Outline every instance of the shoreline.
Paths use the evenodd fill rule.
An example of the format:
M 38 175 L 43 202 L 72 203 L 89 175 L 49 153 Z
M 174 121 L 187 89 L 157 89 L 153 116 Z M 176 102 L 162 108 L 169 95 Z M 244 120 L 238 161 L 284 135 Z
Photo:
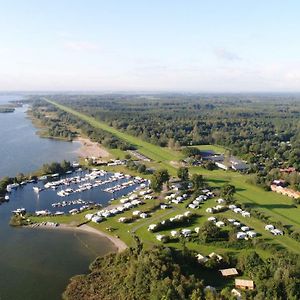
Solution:
M 77 136 L 70 139 L 64 137 L 56 136 L 48 136 L 48 127 L 40 120 L 35 117 L 29 108 L 26 112 L 27 118 L 31 120 L 32 125 L 37 129 L 36 134 L 41 138 L 51 139 L 60 141 L 71 142 L 76 142 L 80 144 L 80 147 L 76 150 L 76 154 L 77 154 L 79 158 L 108 158 L 112 155 L 100 144 L 92 141 L 89 137 L 83 136 L 80 134 Z
M 91 234 L 95 234 L 101 237 L 103 237 L 109 240 L 114 246 L 116 248 L 118 253 L 119 253 L 123 251 L 129 247 L 120 239 L 110 235 L 102 231 L 92 227 L 86 224 L 76 227 L 71 225 L 65 224 L 60 224 L 57 227 L 43 226 L 34 227 L 34 229 L 58 230 L 75 231 L 73 232 L 79 231 Z M 21 227 L 27 228 L 31 228 L 30 226 L 26 225 Z

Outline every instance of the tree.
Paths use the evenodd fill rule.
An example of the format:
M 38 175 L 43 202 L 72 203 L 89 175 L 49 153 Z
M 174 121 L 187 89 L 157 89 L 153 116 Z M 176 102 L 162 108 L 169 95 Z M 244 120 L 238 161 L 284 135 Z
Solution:
M 145 173 L 146 171 L 146 166 L 143 164 L 139 164 L 137 170 L 139 173 Z
M 167 170 L 165 169 L 161 169 L 156 172 L 155 171 L 156 177 L 157 175 L 159 179 L 162 183 L 166 183 L 170 180 L 170 176 Z
M 150 185 L 151 189 L 155 192 L 160 192 L 162 189 L 163 184 L 155 174 L 153 174 L 152 178 L 151 176 L 151 181 Z
M 160 192 L 162 190 L 163 184 L 168 182 L 170 178 L 170 176 L 167 170 L 165 169 L 160 169 L 162 170 L 157 170 L 153 175 L 151 179 L 151 185 L 150 185 L 152 189 L 156 192 Z
M 18 173 L 15 178 L 15 181 L 19 183 L 25 180 L 25 175 L 22 173 Z
M 221 235 L 221 229 L 211 222 L 205 222 L 201 228 L 200 229 L 198 234 L 199 236 L 200 241 L 207 242 L 209 242 L 213 240 L 219 239 Z
M 216 167 L 215 163 L 211 161 L 208 161 L 204 163 L 203 167 L 207 169 L 207 170 L 211 170 L 210 171 L 215 169 Z
M 7 177 L 3 177 L 0 181 L 0 195 L 4 195 L 6 193 L 6 189 L 7 185 L 11 183 L 11 182 L 10 178 L 6 176 Z
M 125 159 L 127 159 L 127 160 L 131 159 L 131 155 L 128 153 L 126 154 L 125 155 Z
M 199 190 L 197 189 L 203 188 L 204 184 L 204 180 L 202 175 L 198 174 L 193 174 L 192 178 L 192 182 L 194 190 Z
M 192 157 L 197 156 L 201 154 L 201 152 L 198 148 L 194 147 L 187 147 L 182 150 L 183 154 L 187 157 Z
M 184 167 L 180 167 L 177 172 L 177 175 L 180 180 L 184 181 L 188 181 L 189 177 L 189 173 L 188 168 Z
M 236 191 L 236 189 L 234 185 L 227 184 L 225 185 L 221 188 L 221 194 L 220 192 L 221 197 L 222 197 L 226 200 L 232 200 L 234 195 Z

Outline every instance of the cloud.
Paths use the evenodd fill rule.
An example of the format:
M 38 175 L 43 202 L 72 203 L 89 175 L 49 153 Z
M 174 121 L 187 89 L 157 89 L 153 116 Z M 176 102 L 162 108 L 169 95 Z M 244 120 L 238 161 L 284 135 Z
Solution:
M 215 54 L 217 58 L 224 60 L 231 61 L 235 61 L 242 60 L 242 59 L 239 55 L 224 48 L 218 48 L 214 49 L 214 54 Z
M 69 50 L 78 51 L 94 51 L 99 50 L 101 49 L 99 45 L 95 43 L 84 41 L 68 41 L 64 43 L 64 47 Z

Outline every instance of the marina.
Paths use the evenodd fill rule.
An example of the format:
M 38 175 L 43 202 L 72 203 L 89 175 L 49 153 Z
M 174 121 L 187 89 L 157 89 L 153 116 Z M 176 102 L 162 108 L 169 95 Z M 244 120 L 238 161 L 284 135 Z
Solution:
M 109 201 L 130 193 L 136 189 L 148 186 L 148 181 L 140 177 L 131 177 L 130 175 L 119 173 L 110 173 L 103 170 L 92 170 L 91 172 L 79 169 L 72 172 L 68 172 L 64 175 L 60 177 L 54 176 L 48 176 L 49 180 L 28 181 L 22 185 L 13 184 L 8 186 L 7 191 L 9 196 L 13 201 L 25 194 L 36 202 L 34 207 L 30 200 L 24 208 L 18 208 L 12 212 L 15 214 L 22 214 L 26 212 L 32 214 L 39 216 L 75 214 L 94 207 L 101 207 L 106 205 Z M 59 200 L 64 197 L 66 200 Z M 50 179 L 55 177 L 55 181 Z

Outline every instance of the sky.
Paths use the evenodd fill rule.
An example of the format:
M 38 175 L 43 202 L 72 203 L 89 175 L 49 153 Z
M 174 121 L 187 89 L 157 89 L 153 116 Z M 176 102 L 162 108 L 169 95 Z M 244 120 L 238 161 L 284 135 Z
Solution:
M 300 1 L 253 0 L 121 0 L 0 0 L 0 91 L 152 91 L 203 92 L 300 92 Z

